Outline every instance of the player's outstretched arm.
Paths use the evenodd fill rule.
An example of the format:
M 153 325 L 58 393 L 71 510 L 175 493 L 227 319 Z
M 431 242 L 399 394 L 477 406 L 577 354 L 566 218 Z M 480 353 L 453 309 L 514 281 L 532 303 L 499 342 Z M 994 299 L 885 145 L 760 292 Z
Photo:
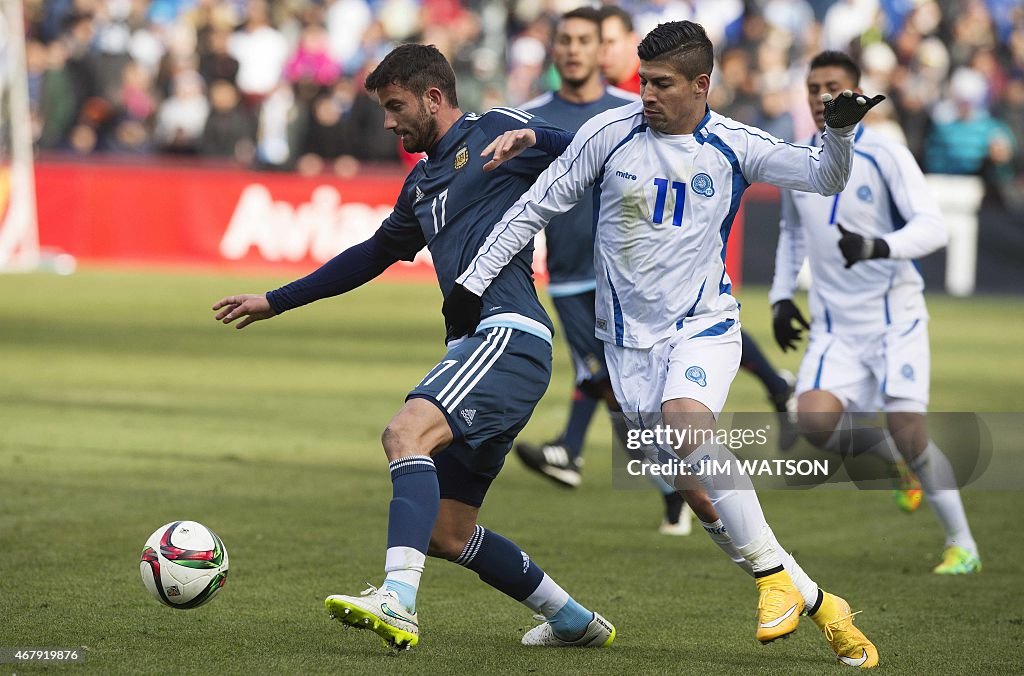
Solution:
M 214 304 L 211 309 L 217 312 L 215 319 L 225 324 L 229 324 L 240 318 L 243 320 L 236 325 L 236 329 L 242 329 L 254 322 L 271 318 L 277 314 L 271 307 L 265 295 L 255 294 L 243 294 L 224 297 Z
M 821 149 L 787 143 L 779 139 L 775 139 L 761 130 L 748 127 L 748 135 L 738 135 L 728 127 L 724 128 L 742 150 L 739 159 L 743 175 L 750 183 L 763 182 L 794 190 L 813 192 L 823 195 L 833 195 L 845 189 L 852 168 L 854 133 L 856 125 L 871 108 L 886 98 L 880 95 L 870 98 L 847 91 L 834 98 L 827 94 L 821 96 L 826 105 L 826 132 L 823 136 Z

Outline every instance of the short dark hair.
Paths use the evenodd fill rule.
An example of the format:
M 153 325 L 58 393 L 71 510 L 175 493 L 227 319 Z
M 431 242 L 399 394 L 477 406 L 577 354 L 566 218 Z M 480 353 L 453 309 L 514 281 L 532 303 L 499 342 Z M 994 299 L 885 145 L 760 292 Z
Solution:
M 387 54 L 381 62 L 366 78 L 365 86 L 368 91 L 374 92 L 388 85 L 396 85 L 408 90 L 417 96 L 421 96 L 431 87 L 437 87 L 453 107 L 458 107 L 455 74 L 449 62 L 434 45 L 425 45 L 409 43 L 400 45 Z
M 603 5 L 598 11 L 599 20 L 602 22 L 607 19 L 613 17 L 619 19 L 628 33 L 634 31 L 634 25 L 632 17 L 629 12 L 616 5 Z
M 678 70 L 691 81 L 702 74 L 711 74 L 713 67 L 713 46 L 702 25 L 689 21 L 674 21 L 660 24 L 643 38 L 638 47 L 639 58 L 644 61 L 651 61 L 661 59 L 671 59 Z
M 841 68 L 849 75 L 854 86 L 859 86 L 861 75 L 861 71 L 859 67 L 848 54 L 838 51 L 827 50 L 818 54 L 810 61 L 809 70 L 813 70 L 817 68 L 836 66 Z
M 583 6 L 562 14 L 559 21 L 564 21 L 572 19 L 580 19 L 594 23 L 597 29 L 599 39 L 602 33 L 601 26 L 601 15 L 599 11 L 591 7 Z

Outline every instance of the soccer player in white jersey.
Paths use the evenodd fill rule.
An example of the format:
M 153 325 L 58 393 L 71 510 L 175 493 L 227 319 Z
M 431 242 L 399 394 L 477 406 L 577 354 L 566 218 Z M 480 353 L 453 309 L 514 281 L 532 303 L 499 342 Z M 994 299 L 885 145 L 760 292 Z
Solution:
M 456 332 L 470 332 L 476 323 L 482 295 L 501 270 L 553 216 L 572 206 L 589 185 L 595 191 L 595 265 L 597 272 L 596 334 L 605 341 L 607 360 L 616 396 L 632 425 L 646 428 L 658 420 L 677 431 L 713 431 L 739 364 L 741 348 L 738 308 L 724 266 L 725 243 L 744 188 L 757 180 L 792 189 L 835 195 L 845 187 L 852 163 L 854 128 L 869 108 L 885 97 L 868 98 L 845 92 L 828 100 L 822 148 L 792 145 L 711 111 L 706 105 L 713 60 L 711 43 L 700 24 L 681 21 L 661 24 L 644 38 L 639 48 L 642 101 L 598 115 L 581 128 L 568 148 L 502 217 L 445 300 L 444 313 Z M 879 662 L 876 648 L 853 624 L 849 605 L 840 597 L 821 591 L 779 545 L 767 523 L 749 477 L 702 475 L 694 482 L 679 476 L 676 483 L 714 541 L 738 564 L 754 576 L 759 591 L 757 639 L 767 643 L 795 631 L 801 611 L 806 609 L 843 663 L 870 669 Z M 659 462 L 681 457 L 691 466 L 736 460 L 724 445 L 687 443 L 699 434 L 692 434 L 675 448 L 657 448 Z M 496 162 L 531 144 L 531 131 L 507 131 L 491 145 Z
M 793 321 L 808 325 L 792 300 L 799 268 L 809 258 L 812 279 L 809 300 L 812 319 L 808 346 L 801 366 L 797 386 L 800 427 L 810 441 L 820 447 L 839 452 L 840 439 L 855 440 L 853 433 L 877 432 L 875 439 L 849 451 L 868 450 L 892 457 L 891 440 L 919 478 L 926 499 L 945 529 L 946 549 L 935 574 L 967 574 L 980 571 L 981 563 L 949 461 L 928 436 L 925 413 L 929 395 L 929 348 L 922 278 L 911 260 L 942 248 L 948 239 L 941 214 L 910 151 L 863 126 L 856 127 L 853 166 L 847 189 L 832 198 L 789 191 L 782 192 L 782 218 L 774 279 L 769 299 L 773 306 L 775 336 L 783 350 L 793 346 L 801 333 Z M 818 55 L 811 61 L 807 83 L 809 104 L 819 130 L 810 143 L 817 146 L 826 130 L 820 95 L 859 87 L 860 69 L 845 53 L 828 51 Z M 890 437 L 878 430 L 844 429 L 845 412 L 874 412 L 884 410 Z

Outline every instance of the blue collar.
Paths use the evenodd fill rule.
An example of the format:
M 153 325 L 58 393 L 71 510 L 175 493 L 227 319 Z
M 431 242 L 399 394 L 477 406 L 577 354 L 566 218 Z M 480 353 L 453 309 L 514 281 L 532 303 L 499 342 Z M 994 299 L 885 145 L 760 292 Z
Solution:
M 709 105 L 706 102 L 705 107 L 705 114 L 700 122 L 693 131 L 693 134 L 696 135 L 701 129 L 707 125 L 711 118 L 711 113 Z

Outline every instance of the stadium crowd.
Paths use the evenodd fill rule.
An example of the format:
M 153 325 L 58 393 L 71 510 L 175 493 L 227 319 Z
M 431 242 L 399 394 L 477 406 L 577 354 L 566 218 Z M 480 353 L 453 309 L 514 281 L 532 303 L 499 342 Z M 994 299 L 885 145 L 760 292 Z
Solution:
M 382 113 L 361 87 L 364 76 L 397 42 L 414 41 L 436 44 L 455 66 L 463 109 L 483 111 L 495 105 L 517 105 L 558 85 L 549 57 L 554 19 L 581 3 L 574 0 L 25 0 L 29 85 L 36 144 L 40 150 L 80 153 L 172 153 L 219 157 L 248 166 L 351 176 L 362 162 L 389 162 L 402 159 L 397 137 L 382 129 Z M 815 130 L 806 106 L 803 80 L 809 56 L 823 49 L 845 50 L 861 62 L 865 72 L 864 91 L 886 93 L 891 101 L 872 112 L 872 122 L 904 141 L 927 172 L 983 175 L 994 193 L 1011 202 L 1019 199 L 1018 178 L 1024 174 L 1024 6 L 1017 0 L 639 0 L 620 4 L 633 18 L 639 37 L 664 20 L 691 19 L 704 25 L 718 50 L 710 104 L 720 112 L 789 140 L 807 140 Z

